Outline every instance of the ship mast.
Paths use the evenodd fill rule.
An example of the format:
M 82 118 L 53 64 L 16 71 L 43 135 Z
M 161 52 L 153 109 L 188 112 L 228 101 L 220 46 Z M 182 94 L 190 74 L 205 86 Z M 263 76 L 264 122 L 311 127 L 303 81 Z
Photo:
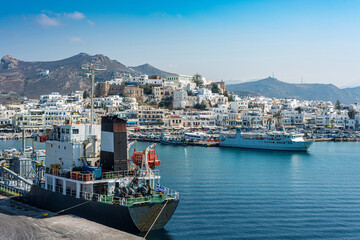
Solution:
M 94 111 L 94 99 L 93 101 L 94 95 L 94 88 L 95 76 L 95 72 L 100 71 L 104 71 L 107 69 L 104 67 L 101 68 L 97 63 L 91 62 L 91 63 L 84 65 L 81 66 L 81 69 L 90 71 L 89 72 L 85 74 L 90 78 L 90 74 L 91 76 L 91 104 L 90 123 L 90 135 L 94 134 L 93 133 Z

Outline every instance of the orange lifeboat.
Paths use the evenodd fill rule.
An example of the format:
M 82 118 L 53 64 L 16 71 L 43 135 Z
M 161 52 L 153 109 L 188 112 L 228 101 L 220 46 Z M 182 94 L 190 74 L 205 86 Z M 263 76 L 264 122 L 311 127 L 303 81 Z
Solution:
M 148 164 L 150 168 L 155 168 L 155 166 L 159 166 L 161 163 L 161 161 L 157 159 L 157 157 L 156 153 L 154 149 L 150 149 L 148 153 Z M 142 151 L 135 152 L 135 149 L 134 152 L 132 156 L 131 157 L 132 161 L 138 166 L 141 166 L 143 158 L 143 156 L 144 152 Z

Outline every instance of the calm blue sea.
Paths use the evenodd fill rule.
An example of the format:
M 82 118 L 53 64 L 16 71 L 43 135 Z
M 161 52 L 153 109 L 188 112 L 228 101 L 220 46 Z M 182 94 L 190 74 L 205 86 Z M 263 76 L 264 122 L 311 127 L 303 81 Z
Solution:
M 162 162 L 159 168 L 162 176 L 162 184 L 180 192 L 180 203 L 173 217 L 164 229 L 150 233 L 148 239 L 360 239 L 360 143 L 330 143 L 314 143 L 308 153 L 299 153 L 268 151 L 221 148 L 189 147 L 160 145 L 156 146 L 157 153 Z M 10 141 L 0 142 L 0 150 L 11 146 Z M 135 147 L 139 150 L 144 148 L 151 143 L 137 143 Z

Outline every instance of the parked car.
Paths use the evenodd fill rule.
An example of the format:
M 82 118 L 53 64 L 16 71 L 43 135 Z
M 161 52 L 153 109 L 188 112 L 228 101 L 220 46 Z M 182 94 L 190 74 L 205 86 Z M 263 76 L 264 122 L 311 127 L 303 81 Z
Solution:
M 26 146 L 25 148 L 25 152 L 30 152 L 34 149 L 30 146 Z
M 17 150 L 15 148 L 11 148 L 11 147 L 7 149 L 6 148 L 5 152 L 12 153 L 16 152 Z

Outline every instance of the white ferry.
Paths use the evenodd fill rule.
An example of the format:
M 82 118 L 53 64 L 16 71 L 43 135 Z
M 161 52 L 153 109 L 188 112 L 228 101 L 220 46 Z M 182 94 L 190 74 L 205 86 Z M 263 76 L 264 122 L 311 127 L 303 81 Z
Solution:
M 237 128 L 235 134 L 221 135 L 219 145 L 222 147 L 232 147 L 243 148 L 260 149 L 273 150 L 296 151 L 307 151 L 309 147 L 313 144 L 313 141 L 305 141 L 302 134 L 292 134 L 284 132 L 276 131 L 264 133 L 241 132 L 241 130 Z

